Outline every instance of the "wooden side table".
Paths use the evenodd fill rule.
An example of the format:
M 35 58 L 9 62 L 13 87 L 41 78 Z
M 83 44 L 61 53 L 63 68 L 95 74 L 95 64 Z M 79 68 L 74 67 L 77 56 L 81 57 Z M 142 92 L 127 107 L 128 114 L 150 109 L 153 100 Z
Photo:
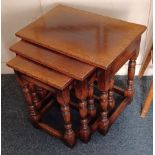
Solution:
M 141 34 L 145 31 L 146 27 L 141 25 L 126 22 L 108 17 L 102 16 L 68 7 L 61 5 L 59 5 L 40 18 L 16 33 L 16 35 L 27 41 L 37 44 L 60 53 L 65 55 L 76 59 L 94 66 L 99 69 L 98 77 L 98 87 L 101 93 L 100 98 L 101 113 L 100 114 L 101 118 L 98 127 L 100 132 L 104 134 L 107 132 L 109 126 L 113 123 L 116 118 L 125 107 L 126 104 L 130 101 L 133 96 L 133 83 L 136 61 L 138 55 L 141 37 Z M 128 80 L 128 85 L 126 90 L 123 90 L 123 93 L 126 98 L 125 99 L 120 106 L 108 120 L 108 109 L 109 102 L 113 102 L 113 78 L 115 74 L 129 59 Z
M 40 128 L 53 135 L 54 136 L 64 140 L 68 146 L 72 147 L 75 143 L 76 140 L 75 133 L 72 128 L 69 103 L 70 99 L 69 92 L 69 85 L 72 81 L 72 79 L 64 75 L 62 75 L 53 71 L 36 64 L 19 56 L 17 56 L 17 57 L 8 62 L 7 65 L 14 69 L 16 73 L 17 77 L 17 79 L 23 90 L 24 95 L 28 104 L 28 107 L 30 119 L 32 123 L 35 127 Z M 55 90 L 57 100 L 61 107 L 62 112 L 64 121 L 64 126 L 65 130 L 64 135 L 59 131 L 46 125 L 46 124 L 41 121 L 41 118 L 43 114 L 49 106 L 51 107 L 50 103 L 42 107 L 37 108 L 39 100 L 38 100 L 36 92 L 34 82 L 35 84 L 42 83 L 40 85 L 45 88 L 51 92 Z M 54 78 L 52 79 L 51 77 L 55 77 L 55 80 Z
M 88 128 L 90 128 L 90 132 L 92 133 L 98 129 L 101 134 L 105 135 L 110 127 L 126 106 L 132 99 L 134 92 L 134 77 L 136 61 L 139 51 L 141 36 L 144 31 L 145 31 L 146 27 L 142 25 L 131 23 L 116 19 L 84 11 L 61 5 L 59 5 L 52 10 L 24 28 L 15 34 L 23 40 L 21 41 L 11 48 L 16 54 L 38 63 L 46 67 L 64 74 L 76 81 L 73 87 L 77 98 L 79 99 L 79 103 L 78 107 L 80 112 L 81 120 L 81 127 L 80 134 L 81 139 L 88 141 L 89 139 L 89 135 Z M 125 90 L 114 85 L 114 77 L 116 73 L 129 59 L 127 87 Z M 97 113 L 94 107 L 94 98 L 100 101 L 100 115 L 91 126 L 88 125 L 89 119 L 86 115 L 93 116 Z M 117 108 L 115 105 L 114 92 L 118 93 L 124 97 L 124 99 Z M 93 82 L 97 81 L 97 88 L 100 92 L 99 96 L 95 98 L 93 91 Z M 86 102 L 88 100 L 88 107 L 87 109 Z M 90 71 L 83 74 L 86 70 Z M 56 60 L 61 60 L 65 60 L 56 62 Z M 111 115 L 110 111 L 114 111 Z M 58 98 L 59 102 L 62 100 Z
M 79 99 L 79 107 L 77 107 L 79 110 L 81 117 L 81 126 L 80 137 L 84 142 L 88 142 L 90 138 L 90 130 L 88 126 L 88 120 L 87 115 L 94 117 L 96 114 L 96 108 L 93 97 L 93 87 L 91 87 L 92 81 L 94 79 L 95 71 L 95 67 L 73 59 L 57 53 L 55 53 L 47 49 L 40 47 L 34 45 L 24 41 L 20 41 L 13 46 L 9 49 L 11 50 L 16 53 L 16 54 L 31 60 L 42 65 L 57 71 L 73 78 L 74 80 L 75 93 L 77 98 Z M 86 100 L 88 100 L 88 111 L 87 108 L 87 104 Z M 71 105 L 74 106 L 74 104 Z

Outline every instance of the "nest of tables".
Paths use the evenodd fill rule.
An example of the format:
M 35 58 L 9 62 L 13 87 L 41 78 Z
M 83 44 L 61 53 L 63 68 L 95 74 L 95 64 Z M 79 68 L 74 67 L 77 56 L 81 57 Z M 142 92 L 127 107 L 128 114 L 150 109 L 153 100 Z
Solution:
M 74 146 L 78 137 L 84 142 L 86 143 L 91 139 L 91 135 L 96 131 L 99 131 L 102 135 L 106 135 L 110 127 L 115 121 L 120 114 L 131 101 L 134 94 L 134 77 L 136 61 L 139 51 L 141 36 L 147 27 L 142 25 L 131 23 L 108 17 L 99 15 L 92 13 L 61 5 L 57 6 L 15 34 L 22 39 L 11 47 L 10 50 L 16 54 L 16 57 L 11 60 L 6 64 L 10 67 L 13 68 L 17 76 L 17 80 L 22 88 L 28 106 L 29 116 L 30 120 L 35 128 L 39 128 L 52 135 L 62 140 L 70 147 Z M 114 84 L 114 77 L 117 72 L 129 59 L 127 87 L 123 89 Z M 59 110 L 59 114 L 54 113 L 52 119 L 48 113 L 56 106 Z M 113 94 L 116 94 L 122 96 L 122 101 L 117 105 Z M 50 120 L 53 120 L 59 126 L 63 126 L 61 130 L 50 124 Z M 77 115 L 76 119 L 73 119 L 71 111 L 73 109 L 77 111 Z M 64 120 L 59 123 L 59 117 Z M 48 122 L 45 120 L 48 116 Z

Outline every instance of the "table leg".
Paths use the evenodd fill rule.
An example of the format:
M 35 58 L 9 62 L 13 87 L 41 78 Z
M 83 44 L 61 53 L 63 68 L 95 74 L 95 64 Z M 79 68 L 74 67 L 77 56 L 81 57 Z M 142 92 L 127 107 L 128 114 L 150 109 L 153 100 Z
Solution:
M 61 110 L 63 117 L 65 125 L 64 124 L 65 129 L 64 138 L 65 141 L 69 147 L 73 147 L 74 146 L 76 141 L 75 134 L 72 128 L 71 117 L 69 103 L 70 99 L 69 94 L 69 90 L 68 88 L 64 90 L 57 93 L 57 100 L 61 107 Z
M 108 91 L 101 91 L 100 101 L 101 113 L 100 111 L 101 119 L 98 125 L 99 132 L 103 134 L 104 135 L 107 133 L 109 124 L 108 115 Z
M 108 112 L 108 106 L 109 108 L 108 103 L 109 105 L 108 100 L 108 91 L 110 87 L 110 81 L 111 77 L 110 79 L 109 76 L 108 71 L 101 71 L 103 72 L 99 75 L 98 80 L 98 87 L 100 91 L 100 100 L 99 98 L 100 102 L 100 120 L 98 125 L 98 129 L 101 134 L 105 135 L 107 132 L 109 127 Z
M 41 102 L 38 96 L 36 86 L 37 88 L 37 86 L 31 83 L 29 85 L 31 89 L 32 97 L 32 99 L 36 108 L 39 109 L 41 108 Z
M 29 116 L 33 126 L 36 128 L 38 128 L 37 122 L 38 123 L 40 119 L 40 116 L 34 104 L 34 103 L 31 91 L 29 87 L 29 83 L 28 82 L 24 82 L 22 86 L 22 89 L 26 100 L 28 104 L 28 106 Z
M 86 81 L 82 82 L 79 81 L 75 87 L 75 92 L 76 96 L 79 100 L 79 109 L 81 120 L 80 118 L 81 123 L 80 132 L 80 136 L 81 140 L 85 141 L 83 142 L 88 142 L 90 139 L 90 129 L 88 125 L 88 118 L 87 114 L 88 112 L 87 108 L 87 104 L 88 88 L 87 83 Z
M 125 92 L 125 96 L 129 97 L 133 97 L 134 93 L 134 78 L 135 72 L 136 60 L 137 59 L 133 58 L 131 59 L 130 59 L 128 67 L 128 77 L 127 84 L 127 88 Z

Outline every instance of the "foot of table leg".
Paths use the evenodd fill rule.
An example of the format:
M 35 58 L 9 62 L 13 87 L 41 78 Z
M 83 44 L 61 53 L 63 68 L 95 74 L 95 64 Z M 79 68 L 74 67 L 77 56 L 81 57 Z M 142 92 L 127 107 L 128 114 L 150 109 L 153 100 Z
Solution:
M 76 140 L 75 133 L 72 128 L 71 119 L 70 113 L 69 100 L 70 102 L 69 93 L 69 89 L 67 89 L 63 90 L 64 91 L 58 93 L 57 96 L 57 100 L 58 102 L 61 106 L 61 110 L 63 117 L 65 125 L 64 126 L 65 129 L 64 138 L 65 143 L 70 147 L 73 147 L 75 144 Z

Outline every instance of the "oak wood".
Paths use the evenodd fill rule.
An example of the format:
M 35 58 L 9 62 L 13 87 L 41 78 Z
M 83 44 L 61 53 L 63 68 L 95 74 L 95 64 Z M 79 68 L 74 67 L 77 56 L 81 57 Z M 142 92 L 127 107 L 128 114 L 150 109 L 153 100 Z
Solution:
M 133 98 L 126 97 L 120 104 L 119 106 L 111 116 L 110 115 L 109 122 L 109 127 L 113 124 L 118 117 L 128 104 L 131 100 Z
M 44 123 L 40 122 L 38 124 L 39 127 L 51 135 L 61 139 L 63 139 L 63 136 L 61 132 L 51 127 Z
M 56 70 L 79 80 L 84 80 L 74 82 L 72 86 L 75 90 L 75 94 L 79 101 L 79 106 L 71 105 L 77 108 L 79 108 L 81 125 L 77 135 L 86 142 L 90 140 L 91 133 L 98 129 L 104 136 L 110 127 L 131 100 L 133 95 L 133 84 L 135 68 L 135 61 L 138 55 L 141 35 L 147 27 L 140 25 L 131 23 L 83 11 L 60 5 L 58 6 L 15 34 L 26 41 L 21 41 L 11 48 L 17 55 L 21 55 L 10 61 L 8 65 L 22 74 L 27 79 L 35 79 L 34 82 L 38 83 L 38 86 L 44 86 L 43 88 L 50 90 L 51 86 L 58 89 L 55 93 L 57 100 L 60 105 L 64 121 L 64 135 L 45 124 L 40 124 L 40 115 L 34 105 L 36 101 L 36 96 L 33 82 L 28 82 L 28 86 L 24 84 L 24 89 L 25 95 L 29 103 L 30 116 L 32 121 L 47 132 L 62 139 L 71 147 L 76 143 L 76 136 L 72 126 L 70 107 L 70 94 L 69 84 L 74 80 L 53 70 Z M 125 91 L 117 87 L 113 88 L 114 82 L 112 79 L 114 75 L 129 59 L 128 80 L 128 86 Z M 97 83 L 100 94 L 98 98 L 100 102 L 100 108 L 99 112 L 100 116 L 95 121 L 91 127 L 92 120 L 87 117 L 90 112 L 92 116 L 96 110 L 92 113 L 92 104 L 94 107 L 94 93 L 91 86 L 95 79 Z M 113 90 L 126 97 L 118 108 L 117 107 L 114 112 L 110 117 L 110 109 L 114 109 L 115 104 L 113 96 Z M 94 68 L 97 68 L 95 73 L 89 77 L 87 77 Z M 52 104 L 48 104 L 44 107 L 46 111 Z M 83 68 L 84 63 L 91 64 Z M 40 95 L 45 95 L 40 89 Z M 87 99 L 88 99 L 88 103 L 89 110 L 87 107 Z M 22 56 L 27 58 L 28 59 L 22 58 Z M 89 66 L 94 65 L 95 67 Z M 78 60 L 71 59 L 73 58 Z
M 124 96 L 124 94 L 125 90 L 115 85 L 114 88 L 114 92 L 115 92 L 123 96 Z
M 132 97 L 133 97 L 134 93 L 134 78 L 135 72 L 136 60 L 134 59 L 130 59 L 128 66 L 128 77 L 127 84 L 127 88 L 125 92 L 125 96 Z
M 36 64 L 30 61 L 25 59 L 18 56 L 17 57 L 8 62 L 7 65 L 16 70 L 20 72 L 36 79 L 40 81 L 53 87 L 61 90 L 63 89 L 71 83 L 72 79 L 55 71 L 49 69 L 42 66 L 38 64 Z
M 16 35 L 26 40 L 39 45 L 66 55 L 98 67 L 105 69 L 117 58 L 126 51 L 125 50 L 145 31 L 146 27 L 142 25 L 131 23 L 116 19 L 105 16 L 103 16 L 92 13 L 61 5 L 58 5 L 47 13 L 39 18 L 35 21 L 19 31 Z
M 95 67 L 76 60 L 65 56 L 61 54 L 56 53 L 53 51 L 43 48 L 39 46 L 34 45 L 24 41 L 20 41 L 12 46 L 11 46 L 10 50 L 11 50 L 17 54 L 29 59 L 33 61 L 35 61 L 43 65 L 48 67 L 65 74 L 65 75 L 69 76 L 78 80 L 83 80 L 91 73 L 92 73 L 95 68 Z
M 87 105 L 88 89 L 88 85 L 86 80 L 82 82 L 80 82 L 80 81 L 76 83 L 75 88 L 75 94 L 76 96 L 79 100 L 79 105 L 80 121 L 81 122 L 79 134 L 81 140 L 87 143 L 90 139 L 91 137 L 90 133 L 90 129 L 88 125 L 88 112 Z
M 111 78 L 110 83 L 110 88 L 108 92 L 108 104 L 109 102 L 108 106 L 110 107 L 108 107 L 110 111 L 114 109 L 115 107 L 114 93 L 113 86 L 114 88 L 114 78 Z
M 16 76 L 17 74 L 17 79 L 21 87 L 22 87 L 23 93 L 27 102 L 28 107 L 29 117 L 33 126 L 36 128 L 38 128 L 38 122 L 40 121 L 40 117 L 41 118 L 39 113 L 34 104 L 35 104 L 33 100 L 33 99 L 32 95 L 33 91 L 31 88 L 33 87 L 33 84 L 27 81 L 25 81 L 19 77 L 17 73 Z
M 42 82 L 35 79 L 24 74 L 20 74 L 21 78 L 25 80 L 33 83 L 45 89 L 50 91 L 51 92 L 55 93 L 55 88 L 52 87 L 46 84 L 42 83 Z
M 74 146 L 76 142 L 76 138 L 74 130 L 72 128 L 71 116 L 70 111 L 70 104 L 69 106 L 70 99 L 69 90 L 70 89 L 66 88 L 63 91 L 59 91 L 56 96 L 58 104 L 59 103 L 61 107 L 62 116 L 63 114 L 64 124 L 65 131 L 64 134 L 64 139 L 66 143 L 69 147 L 73 147 Z

